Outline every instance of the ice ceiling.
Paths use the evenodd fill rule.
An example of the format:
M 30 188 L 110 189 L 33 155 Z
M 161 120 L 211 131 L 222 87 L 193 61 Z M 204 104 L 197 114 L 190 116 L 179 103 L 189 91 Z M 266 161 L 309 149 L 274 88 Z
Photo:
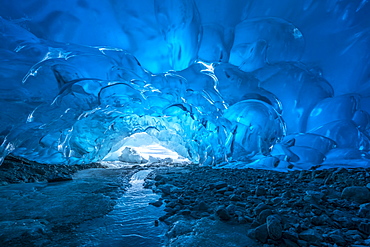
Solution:
M 366 0 L 232 0 L 140 0 L 136 1 L 122 0 L 66 0 L 62 1 L 46 0 L 0 0 L 0 161 L 9 153 L 46 163 L 65 163 L 72 164 L 99 161 L 120 150 L 125 142 L 137 142 L 150 145 L 154 143 L 173 151 L 196 164 L 240 167 L 255 166 L 274 169 L 309 168 L 313 166 L 367 166 L 370 147 L 370 34 L 370 3 Z

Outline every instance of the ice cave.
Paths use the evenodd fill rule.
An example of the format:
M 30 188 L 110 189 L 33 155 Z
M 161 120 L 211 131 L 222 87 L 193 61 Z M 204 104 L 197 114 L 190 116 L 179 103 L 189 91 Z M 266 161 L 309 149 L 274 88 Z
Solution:
M 155 242 L 121 240 L 106 233 L 104 238 L 92 230 L 95 224 L 111 225 L 110 221 L 98 221 L 100 214 L 63 227 L 80 226 L 68 234 L 50 225 L 45 212 L 33 215 L 9 217 L 16 210 L 11 205 L 13 191 L 27 191 L 50 190 L 48 183 L 60 183 L 67 193 L 73 188 L 65 187 L 69 180 L 99 183 L 105 197 L 111 182 L 126 201 L 133 192 L 123 192 L 130 186 L 141 191 L 142 185 L 136 187 L 132 168 L 145 173 L 139 180 L 154 191 L 141 198 L 158 201 L 150 206 L 187 218 L 167 223 L 167 234 L 147 232 L 167 239 L 163 246 L 287 246 L 370 246 L 370 137 L 370 2 L 366 0 L 141 0 L 134 1 L 122 0 L 0 0 L 0 186 L 0 200 L 7 210 L 0 217 L 0 226 L 5 229 L 0 235 L 0 246 L 162 246 Z M 273 206 L 279 197 L 268 189 L 268 184 L 281 176 L 293 178 L 295 173 L 300 184 L 311 171 L 314 181 L 322 179 L 324 188 L 317 185 L 306 191 L 302 200 L 311 205 L 330 197 L 331 187 L 340 186 L 341 200 L 353 201 L 347 205 L 361 219 L 368 217 L 365 221 L 352 221 L 362 229 L 337 224 L 334 229 L 348 229 L 343 232 L 321 232 L 320 224 L 295 227 L 296 235 L 290 233 L 293 226 L 287 227 L 281 213 L 265 208 L 271 213 L 264 218 L 254 209 L 258 222 L 235 209 L 243 200 L 252 201 L 267 196 L 266 207 Z M 199 171 L 212 177 L 228 179 L 227 186 L 218 181 L 204 179 L 207 188 L 221 194 L 216 201 L 228 196 L 223 205 L 208 205 L 206 199 L 193 200 L 198 205 L 184 204 L 175 212 L 166 195 L 180 193 L 179 185 L 167 189 L 175 179 L 161 179 L 165 170 L 172 176 L 190 172 L 186 179 L 195 179 Z M 242 179 L 235 185 L 230 185 L 240 175 L 262 183 L 251 189 L 254 197 L 245 199 L 246 192 L 237 193 Z M 243 238 L 235 236 L 242 230 L 223 225 L 236 219 L 241 224 L 252 224 Z M 10 189 L 14 182 L 34 184 L 32 189 Z M 117 202 L 116 197 L 109 194 L 114 205 L 136 205 L 134 201 Z M 23 172 L 28 165 L 44 178 Z M 225 238 L 211 241 L 221 231 L 230 233 Z M 209 213 L 219 221 L 207 221 L 202 215 Z M 355 238 L 350 238 L 347 231 L 359 231 Z M 267 237 L 259 236 L 266 225 Z M 147 199 L 161 192 L 160 199 Z M 119 211 L 116 206 L 104 216 Z M 324 208 L 318 204 L 312 214 Z M 344 190 L 353 187 L 359 188 L 349 193 Z M 82 237 L 71 242 L 71 235 Z M 205 231 L 191 232 L 188 227 Z M 128 177 L 124 183 L 117 177 Z M 14 237 L 10 232 L 23 232 Z M 120 212 L 112 218 L 124 217 Z M 112 178 L 113 170 L 120 173 Z M 341 218 L 351 218 L 349 213 Z M 155 220 L 156 230 L 160 221 Z M 21 229 L 13 224 L 26 226 Z

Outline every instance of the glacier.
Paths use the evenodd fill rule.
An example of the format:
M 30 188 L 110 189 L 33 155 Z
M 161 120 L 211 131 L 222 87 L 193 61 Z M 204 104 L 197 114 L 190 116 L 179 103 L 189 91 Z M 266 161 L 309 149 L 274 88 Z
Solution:
M 10 1 L 1 0 L 0 19 L 0 164 L 9 153 L 46 164 L 79 164 L 106 160 L 141 161 L 156 158 L 147 155 L 145 159 L 136 153 L 143 146 L 170 153 L 175 159 L 186 160 L 197 164 L 221 167 L 253 167 L 279 170 L 336 167 L 365 167 L 369 165 L 370 147 L 370 19 L 366 17 L 370 7 L 368 0 L 279 1 L 267 0 L 230 1 L 224 0 L 143 0 L 135 2 L 124 0 L 97 1 L 71 0 L 60 2 L 49 0 Z

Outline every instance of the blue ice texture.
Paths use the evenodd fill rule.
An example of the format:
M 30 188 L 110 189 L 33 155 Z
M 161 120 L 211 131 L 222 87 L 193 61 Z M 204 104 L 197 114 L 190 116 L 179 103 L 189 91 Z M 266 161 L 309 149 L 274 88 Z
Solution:
M 197 164 L 239 168 L 250 167 L 281 170 L 338 167 L 368 167 L 370 154 L 370 19 L 370 3 L 366 0 L 282 0 L 278 1 L 270 0 L 142 0 L 138 1 L 120 0 L 103 1 L 93 0 L 67 0 L 63 1 L 43 0 L 0 0 L 0 159 L 0 165 L 7 154 L 12 154 L 43 163 L 64 164 L 76 164 L 102 161 L 119 150 L 129 137 L 142 136 L 136 143 L 154 142 Z

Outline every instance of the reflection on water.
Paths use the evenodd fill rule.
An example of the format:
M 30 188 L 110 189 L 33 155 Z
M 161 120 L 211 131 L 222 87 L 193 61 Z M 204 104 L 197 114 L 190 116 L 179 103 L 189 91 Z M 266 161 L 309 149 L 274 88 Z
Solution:
M 123 246 L 128 247 L 133 246 L 137 247 L 144 246 L 162 246 L 166 226 L 160 223 L 156 228 L 153 222 L 163 215 L 163 209 L 149 205 L 148 203 L 158 200 L 159 195 L 153 194 L 151 190 L 142 188 L 145 177 L 151 172 L 148 170 L 138 172 L 133 175 L 130 182 L 132 186 L 126 191 L 122 197 L 118 199 L 117 204 L 111 212 L 103 218 L 98 218 L 81 224 L 77 230 L 83 244 L 83 246 Z
M 52 183 L 41 183 L 19 184 L 0 186 L 0 204 L 2 208 L 0 212 L 0 246 L 50 246 L 55 247 L 78 246 L 101 246 L 114 247 L 119 246 L 130 247 L 151 246 L 149 247 L 162 246 L 163 238 L 166 228 L 165 224 L 154 225 L 154 221 L 164 214 L 163 208 L 157 208 L 147 203 L 155 201 L 160 197 L 150 190 L 143 188 L 144 178 L 151 172 L 147 170 L 140 171 L 134 174 L 130 181 L 131 186 L 124 193 L 124 189 L 129 177 L 133 170 L 129 168 L 121 169 L 92 169 L 81 171 L 75 174 L 72 181 Z

